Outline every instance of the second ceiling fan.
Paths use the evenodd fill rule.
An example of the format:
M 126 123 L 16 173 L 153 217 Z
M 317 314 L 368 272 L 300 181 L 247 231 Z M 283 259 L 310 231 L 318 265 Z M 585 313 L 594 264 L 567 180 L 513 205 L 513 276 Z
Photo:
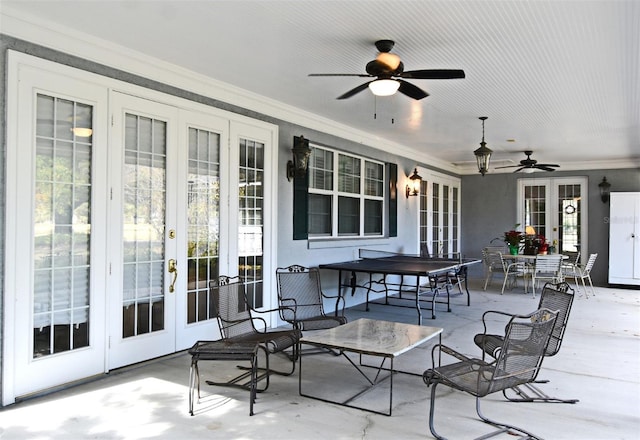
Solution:
M 529 157 L 534 153 L 528 150 L 523 152 L 528 158 L 521 160 L 519 165 L 515 165 L 496 167 L 496 169 L 507 168 L 518 168 L 513 173 L 519 172 L 525 170 L 529 170 L 534 171 L 537 169 L 550 172 L 556 170 L 553 168 L 557 168 L 560 166 L 556 164 L 537 163 L 538 161 Z
M 336 99 L 347 99 L 369 87 L 376 96 L 385 96 L 392 95 L 397 91 L 416 100 L 422 99 L 429 96 L 427 92 L 403 79 L 452 79 L 465 78 L 464 70 L 448 69 L 431 69 L 404 71 L 404 65 L 397 55 L 390 53 L 395 44 L 393 40 L 378 40 L 375 45 L 379 52 L 378 56 L 367 64 L 365 68 L 366 74 L 341 74 L 323 73 L 309 74 L 309 76 L 347 76 L 376 78 L 350 90 Z

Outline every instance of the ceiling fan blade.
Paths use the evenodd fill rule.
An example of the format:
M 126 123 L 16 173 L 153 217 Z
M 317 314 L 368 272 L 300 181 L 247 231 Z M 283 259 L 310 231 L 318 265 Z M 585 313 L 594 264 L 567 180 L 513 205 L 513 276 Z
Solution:
M 465 74 L 463 70 L 441 69 L 428 69 L 424 70 L 419 70 L 407 71 L 397 75 L 403 78 L 424 79 L 452 79 L 465 78 Z
M 512 165 L 510 166 L 505 166 L 495 167 L 495 169 L 509 168 L 520 167 L 523 165 Z
M 557 167 L 555 168 L 561 167 L 557 164 L 549 164 L 543 163 L 541 164 L 539 163 L 535 165 L 541 167 Z
M 365 74 L 358 74 L 336 73 L 314 73 L 316 74 L 311 73 L 313 74 L 308 74 L 308 76 L 313 77 L 366 77 L 370 77 L 373 75 Z
M 400 82 L 400 86 L 398 90 L 399 92 L 404 94 L 416 100 L 420 100 L 430 95 L 429 94 L 416 86 L 406 81 L 402 80 L 397 80 Z
M 534 167 L 545 171 L 555 171 L 555 169 L 545 165 L 546 164 L 541 164 L 543 165 L 537 165 Z
M 346 99 L 366 89 L 371 81 L 369 81 L 354 88 L 340 96 L 336 99 L 342 100 L 340 99 Z

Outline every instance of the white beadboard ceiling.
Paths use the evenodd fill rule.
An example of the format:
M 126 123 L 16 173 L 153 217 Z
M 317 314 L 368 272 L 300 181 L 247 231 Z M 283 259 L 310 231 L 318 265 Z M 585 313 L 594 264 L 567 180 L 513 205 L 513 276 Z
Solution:
M 486 116 L 485 140 L 494 153 L 494 166 L 513 164 L 524 158 L 523 150 L 534 150 L 533 158 L 541 162 L 561 164 L 561 170 L 630 167 L 640 167 L 640 0 L 562 1 L 464 1 L 348 1 L 296 0 L 166 1 L 18 1 L 2 0 L 0 10 L 5 16 L 19 17 L 77 38 L 87 36 L 170 63 L 366 133 L 403 151 L 416 151 L 416 157 L 435 157 L 451 170 L 464 174 L 477 172 L 473 153 L 482 138 L 481 116 Z M 308 77 L 308 73 L 364 73 L 365 64 L 376 57 L 375 40 L 391 39 L 397 42 L 393 52 L 400 56 L 407 70 L 444 68 L 465 70 L 466 78 L 453 80 L 408 80 L 431 94 L 418 102 L 403 95 L 375 99 L 368 89 L 347 100 L 334 99 L 368 79 L 353 77 Z

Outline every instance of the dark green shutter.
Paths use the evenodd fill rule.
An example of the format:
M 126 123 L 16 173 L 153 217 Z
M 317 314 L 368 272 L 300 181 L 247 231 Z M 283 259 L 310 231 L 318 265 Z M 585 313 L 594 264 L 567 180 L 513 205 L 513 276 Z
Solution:
M 386 164 L 387 172 L 387 176 L 389 184 L 388 199 L 388 215 L 389 233 L 389 237 L 397 237 L 397 164 L 389 163 Z
M 295 176 L 293 182 L 293 240 L 306 240 L 308 237 L 308 172 L 303 176 Z

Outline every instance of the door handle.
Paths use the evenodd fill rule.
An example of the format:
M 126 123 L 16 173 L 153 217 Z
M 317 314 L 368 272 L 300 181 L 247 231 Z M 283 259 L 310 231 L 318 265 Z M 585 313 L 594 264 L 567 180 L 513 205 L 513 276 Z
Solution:
M 168 262 L 168 272 L 173 274 L 173 279 L 169 287 L 169 293 L 173 293 L 175 289 L 175 283 L 177 279 L 177 263 L 175 259 L 170 259 Z

